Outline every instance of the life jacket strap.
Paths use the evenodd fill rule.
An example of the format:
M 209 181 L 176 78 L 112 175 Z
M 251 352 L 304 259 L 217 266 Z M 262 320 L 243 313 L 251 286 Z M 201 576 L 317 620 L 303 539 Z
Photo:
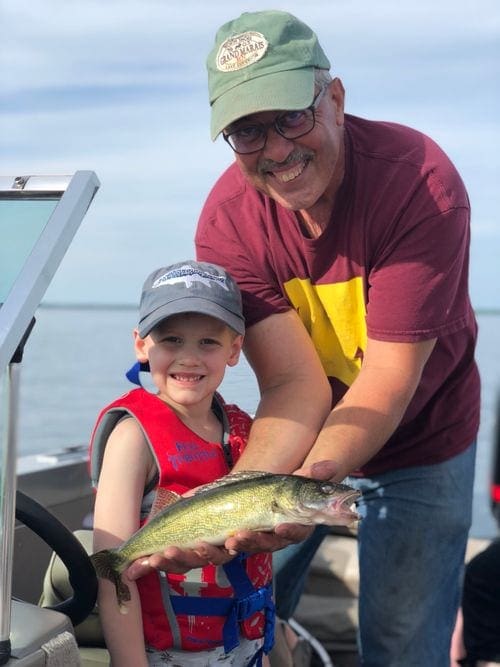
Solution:
M 149 362 L 141 362 L 137 361 L 126 373 L 126 376 L 129 381 L 141 387 L 143 386 L 140 377 L 140 372 L 150 372 Z
M 264 612 L 265 617 L 263 645 L 255 655 L 248 667 L 261 665 L 263 653 L 267 654 L 271 649 L 274 643 L 275 607 L 272 598 L 272 582 L 255 590 L 241 562 L 247 555 L 241 554 L 223 567 L 237 597 L 220 598 L 216 597 L 196 597 L 171 595 L 170 597 L 174 614 L 210 616 L 225 616 L 226 620 L 223 627 L 223 643 L 225 652 L 228 653 L 239 645 L 239 623 L 260 611 Z
M 256 590 L 244 567 L 244 561 L 249 556 L 245 553 L 241 553 L 223 566 L 225 573 L 235 592 L 235 604 L 226 621 L 223 632 L 224 646 L 232 644 L 232 648 L 238 645 L 238 623 L 259 611 L 263 611 L 265 615 L 264 642 L 260 654 L 269 652 L 274 644 L 275 608 L 272 598 L 272 583 Z M 236 618 L 231 618 L 231 614 L 236 614 Z

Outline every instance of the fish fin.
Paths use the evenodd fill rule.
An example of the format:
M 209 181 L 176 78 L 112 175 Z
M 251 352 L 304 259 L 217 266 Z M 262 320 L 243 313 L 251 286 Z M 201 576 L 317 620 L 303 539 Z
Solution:
M 91 555 L 90 559 L 99 578 L 104 578 L 110 580 L 115 586 L 117 599 L 121 612 L 126 613 L 124 610 L 124 603 L 130 601 L 131 597 L 129 587 L 123 581 L 121 577 L 121 572 L 127 564 L 126 559 L 115 549 L 108 549 L 99 551 Z
M 123 603 L 119 605 L 119 610 L 122 615 L 124 615 L 128 614 L 129 610 L 129 608 Z
M 160 487 L 156 489 L 155 496 L 148 517 L 148 521 L 152 518 L 162 511 L 162 510 L 180 500 L 182 496 L 173 491 Z
M 269 476 L 271 473 L 263 471 L 258 471 L 250 470 L 248 471 L 240 471 L 233 473 L 231 473 L 209 483 L 201 486 L 197 488 L 193 495 L 207 491 L 211 489 L 219 488 L 222 486 L 228 485 L 246 480 L 257 479 Z

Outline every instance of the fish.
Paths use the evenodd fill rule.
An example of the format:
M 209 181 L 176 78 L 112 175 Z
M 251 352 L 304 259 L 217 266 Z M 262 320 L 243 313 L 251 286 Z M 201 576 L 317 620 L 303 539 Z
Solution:
M 361 494 L 350 486 L 291 474 L 279 474 L 260 471 L 242 471 L 228 475 L 198 488 L 192 496 L 182 497 L 167 491 L 166 503 L 152 518 L 119 547 L 98 551 L 90 557 L 98 577 L 108 579 L 114 583 L 120 611 L 127 613 L 125 603 L 130 600 L 130 591 L 120 576 L 133 561 L 174 546 L 184 549 L 194 548 L 201 542 L 222 546 L 227 538 L 242 530 L 269 531 L 281 523 L 349 525 L 360 518 L 352 506 Z

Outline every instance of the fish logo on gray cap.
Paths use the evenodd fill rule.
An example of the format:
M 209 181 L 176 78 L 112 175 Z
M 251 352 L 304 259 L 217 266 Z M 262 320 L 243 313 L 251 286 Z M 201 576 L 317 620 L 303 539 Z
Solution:
M 155 280 L 150 289 L 155 289 L 163 285 L 169 284 L 173 284 L 181 282 L 185 284 L 188 290 L 198 281 L 210 287 L 215 283 L 219 284 L 220 286 L 229 291 L 225 276 L 217 276 L 212 273 L 195 268 L 187 264 L 185 264 L 177 269 L 170 270 Z

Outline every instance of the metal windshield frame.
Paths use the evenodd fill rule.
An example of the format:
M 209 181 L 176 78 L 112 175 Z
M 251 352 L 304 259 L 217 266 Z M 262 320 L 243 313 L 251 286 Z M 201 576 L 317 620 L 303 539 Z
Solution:
M 55 177 L 32 176 L 9 179 L 13 186 L 7 187 L 7 177 L 0 177 L 0 192 L 9 192 L 9 197 L 27 198 L 30 194 L 40 196 L 60 193 L 61 197 L 0 309 L 0 376 L 3 374 L 23 336 L 82 220 L 99 186 L 99 181 L 93 171 L 77 171 L 73 176 Z M 16 187 L 15 183 L 22 183 L 21 179 L 25 179 L 25 184 L 21 187 Z
M 17 420 L 19 396 L 19 378 L 20 356 L 17 351 L 22 348 L 36 311 L 80 224 L 100 184 L 94 171 L 77 171 L 71 176 L 56 177 L 36 176 L 0 177 L 0 198 L 10 200 L 55 198 L 60 197 L 13 281 L 7 290 L 4 302 L 0 308 L 0 379 L 5 381 L 5 404 L 2 416 L 0 475 L 0 573 L 0 646 L 2 650 L 2 658 L 0 664 L 4 664 L 10 652 L 10 627 L 13 550 L 15 515 L 17 441 Z

